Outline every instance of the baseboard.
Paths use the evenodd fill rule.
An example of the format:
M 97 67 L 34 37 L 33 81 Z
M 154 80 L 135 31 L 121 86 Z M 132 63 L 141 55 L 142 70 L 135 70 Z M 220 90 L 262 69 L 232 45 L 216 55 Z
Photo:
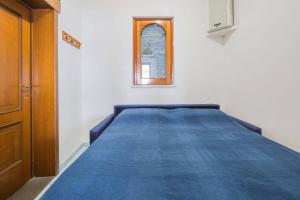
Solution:
M 63 162 L 59 167 L 60 171 L 58 175 L 46 186 L 43 190 L 34 200 L 39 200 L 56 180 L 60 177 L 63 172 L 75 161 L 88 149 L 89 145 L 88 143 L 83 143 L 72 153 L 70 157 Z
M 89 144 L 88 143 L 84 143 L 82 144 L 73 152 L 69 158 L 67 158 L 64 162 L 59 165 L 59 171 L 61 172 L 68 168 L 82 153 L 86 151 L 86 150 L 89 146 Z

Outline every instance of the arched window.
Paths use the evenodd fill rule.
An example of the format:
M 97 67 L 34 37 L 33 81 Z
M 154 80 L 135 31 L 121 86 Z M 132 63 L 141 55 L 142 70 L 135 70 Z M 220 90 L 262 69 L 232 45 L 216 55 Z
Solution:
M 151 24 L 146 26 L 143 30 L 141 34 L 141 49 L 142 57 L 141 55 L 142 69 L 142 78 L 165 78 L 166 76 L 166 34 L 163 28 L 158 24 Z
M 171 85 L 173 82 L 172 71 L 173 73 L 173 18 L 163 18 L 157 19 L 151 18 L 134 18 L 134 85 Z

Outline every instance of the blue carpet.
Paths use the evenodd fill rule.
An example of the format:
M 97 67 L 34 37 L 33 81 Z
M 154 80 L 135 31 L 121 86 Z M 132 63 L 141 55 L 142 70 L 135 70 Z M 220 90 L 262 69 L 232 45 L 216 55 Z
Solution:
M 299 154 L 248 130 L 234 121 L 221 111 L 212 109 L 176 109 L 172 110 L 156 109 L 130 109 L 122 112 L 105 131 L 79 159 L 69 168 L 63 174 L 41 199 L 46 200 L 77 200 L 81 199 L 90 200 L 200 200 L 246 200 L 250 199 L 259 200 L 300 200 L 300 158 Z

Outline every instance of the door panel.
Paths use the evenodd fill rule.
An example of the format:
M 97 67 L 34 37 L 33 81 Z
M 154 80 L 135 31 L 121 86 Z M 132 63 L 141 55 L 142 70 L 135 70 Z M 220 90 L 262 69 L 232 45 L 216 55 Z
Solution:
M 21 136 L 22 138 L 21 131 L 21 125 L 19 121 L 18 123 L 10 125 L 5 126 L 1 128 L 0 129 L 0 150 L 1 154 L 0 161 L 0 175 L 4 174 L 6 172 L 11 168 L 21 162 L 21 156 L 22 152 L 21 147 Z
M 30 118 L 30 103 L 31 99 L 30 84 L 30 10 L 25 7 L 21 4 L 14 0 L 0 0 L 0 39 L 1 43 L 0 48 L 0 156 L 0 200 L 5 199 L 30 179 L 31 175 L 31 141 Z
M 0 99 L 0 114 L 3 113 L 15 111 L 21 108 L 20 102 L 21 92 L 21 84 L 20 80 L 21 70 L 21 57 L 20 53 L 21 41 L 21 28 L 20 17 L 16 14 L 1 6 L 0 7 L 0 25 L 0 34 L 1 44 L 0 53 L 1 57 L 0 62 Z

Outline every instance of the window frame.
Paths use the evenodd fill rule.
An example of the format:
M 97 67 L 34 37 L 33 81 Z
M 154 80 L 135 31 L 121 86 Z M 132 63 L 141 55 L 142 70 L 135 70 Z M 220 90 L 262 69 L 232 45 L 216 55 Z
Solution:
M 173 17 L 134 17 L 133 20 L 133 81 L 134 85 L 173 85 L 173 67 L 174 63 L 173 54 Z M 145 27 L 152 24 L 157 24 L 161 26 L 164 30 L 166 34 L 166 78 L 142 78 L 142 60 L 141 62 L 142 56 L 141 52 L 142 48 L 141 45 L 142 33 Z

